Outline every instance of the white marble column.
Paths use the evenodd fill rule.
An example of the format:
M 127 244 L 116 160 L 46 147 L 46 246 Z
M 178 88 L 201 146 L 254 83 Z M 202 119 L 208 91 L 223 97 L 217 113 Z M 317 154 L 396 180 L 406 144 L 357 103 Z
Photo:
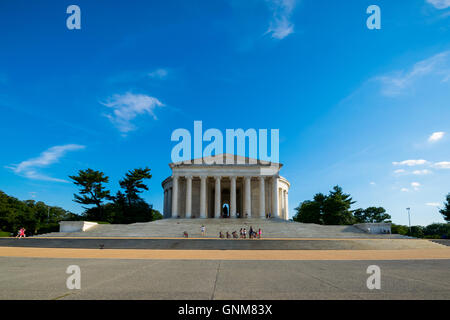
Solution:
M 236 218 L 236 176 L 231 176 L 230 179 L 230 217 L 232 218 Z
M 285 194 L 285 213 L 286 211 L 285 216 L 285 220 L 289 220 L 289 216 L 288 203 L 288 192 L 286 189 Z
M 167 198 L 168 192 L 167 194 L 167 189 L 164 189 L 164 193 L 163 208 L 163 214 L 165 218 L 167 215 L 167 207 L 166 209 L 167 202 Z
M 265 181 L 263 176 L 260 176 L 259 179 L 259 210 L 260 210 L 259 214 L 260 218 L 265 218 Z
M 216 176 L 215 179 L 215 203 L 214 218 L 220 218 L 221 212 L 221 178 L 220 176 Z
M 172 212 L 172 188 L 171 186 L 168 190 L 168 199 L 167 206 L 168 214 L 167 218 L 170 217 L 170 216 Z
M 271 212 L 272 217 L 279 217 L 279 212 L 278 208 L 279 204 L 278 197 L 278 177 L 276 176 L 275 175 L 272 179 L 272 214 Z
M 244 218 L 250 218 L 251 216 L 251 177 L 245 177 L 245 194 L 244 213 Z
M 192 215 L 192 176 L 186 176 L 186 203 L 185 218 L 189 219 Z
M 201 181 L 200 186 L 200 218 L 205 218 L 207 217 L 206 210 L 206 183 L 207 177 L 205 176 L 200 176 Z
M 172 218 L 177 218 L 178 214 L 178 191 L 179 177 L 177 176 L 173 176 L 173 188 L 172 193 L 173 191 L 172 198 Z

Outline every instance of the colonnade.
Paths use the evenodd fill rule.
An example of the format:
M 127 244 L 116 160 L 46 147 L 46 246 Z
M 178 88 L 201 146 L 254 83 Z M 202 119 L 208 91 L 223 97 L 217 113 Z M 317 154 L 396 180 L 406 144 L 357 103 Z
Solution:
M 199 200 L 200 218 L 207 218 L 207 178 L 214 178 L 214 218 L 220 218 L 222 210 L 222 202 L 221 200 L 222 190 L 221 186 L 222 182 L 222 178 L 229 178 L 230 184 L 230 194 L 229 213 L 231 218 L 237 218 L 237 191 L 236 182 L 237 178 L 243 178 L 243 208 L 242 217 L 256 217 L 252 213 L 252 195 L 251 180 L 254 176 L 245 176 L 241 177 L 235 176 L 211 176 L 201 175 L 196 177 L 200 177 L 200 189 Z M 279 187 L 279 176 L 258 176 L 259 194 L 259 201 L 257 217 L 264 218 L 267 216 L 267 212 L 271 213 L 272 217 L 276 217 L 287 220 L 288 218 L 288 190 Z M 181 176 L 177 175 L 172 175 L 172 188 L 164 189 L 164 212 L 167 213 L 170 205 L 171 218 L 177 218 L 180 214 L 179 201 L 180 179 L 184 178 L 186 183 L 185 190 L 185 218 L 192 218 L 192 204 L 193 200 L 192 183 L 194 176 L 190 175 Z M 271 199 L 270 208 L 266 208 L 266 200 L 265 181 L 272 180 L 270 195 Z

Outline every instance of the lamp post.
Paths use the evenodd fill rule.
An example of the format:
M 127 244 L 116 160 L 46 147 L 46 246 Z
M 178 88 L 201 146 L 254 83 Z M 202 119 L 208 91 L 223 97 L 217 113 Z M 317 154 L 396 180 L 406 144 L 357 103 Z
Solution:
M 411 228 L 410 213 L 410 208 L 409 207 L 405 209 L 408 211 L 409 226 L 409 231 L 411 237 Z

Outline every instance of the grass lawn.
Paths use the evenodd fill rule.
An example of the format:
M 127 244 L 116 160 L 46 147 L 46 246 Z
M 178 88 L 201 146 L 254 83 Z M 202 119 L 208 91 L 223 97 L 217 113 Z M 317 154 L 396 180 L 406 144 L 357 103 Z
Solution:
M 0 237 L 10 237 L 10 233 L 8 232 L 0 231 Z

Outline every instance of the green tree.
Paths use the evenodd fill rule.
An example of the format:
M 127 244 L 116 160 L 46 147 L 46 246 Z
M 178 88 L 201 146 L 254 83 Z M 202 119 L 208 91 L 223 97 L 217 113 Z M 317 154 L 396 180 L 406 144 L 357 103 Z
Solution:
M 423 238 L 424 236 L 424 227 L 420 226 L 411 226 L 411 231 L 410 233 L 408 229 L 408 236 L 411 236 L 417 238 Z
M 360 209 L 356 209 L 353 213 L 355 220 L 356 223 L 375 223 L 390 222 L 391 216 L 387 214 L 385 209 L 381 207 L 369 207 L 365 209 L 358 208 Z
M 71 220 L 78 216 L 59 207 L 48 206 L 44 203 L 39 201 L 29 200 L 22 201 L 14 197 L 11 197 L 0 190 L 0 230 L 12 233 L 16 233 L 19 228 L 24 227 L 26 230 L 27 235 L 43 233 L 58 230 L 59 226 L 58 222 L 62 220 Z
M 446 197 L 446 202 L 444 202 L 444 208 L 439 211 L 443 216 L 445 221 L 450 222 L 450 192 Z
M 450 238 L 450 223 L 434 223 L 429 225 L 424 228 L 424 233 L 425 237 L 434 238 Z
M 354 220 L 352 213 L 350 210 L 351 206 L 354 202 L 349 194 L 343 193 L 342 187 L 335 186 L 326 198 L 324 202 L 323 209 L 323 220 L 324 224 L 329 225 L 344 225 L 353 224 Z
M 125 178 L 119 181 L 120 186 L 125 192 L 129 206 L 131 206 L 133 202 L 138 201 L 140 198 L 138 194 L 143 192 L 144 190 L 148 191 L 147 185 L 143 183 L 143 179 L 151 179 L 152 175 L 150 173 L 150 169 L 147 167 L 143 169 L 139 168 L 130 171 L 126 173 Z
M 159 220 L 163 219 L 163 215 L 157 210 L 153 210 L 153 221 L 158 220 Z
M 79 170 L 78 175 L 76 176 L 69 176 L 70 179 L 72 179 L 75 185 L 79 186 L 80 190 L 80 195 L 74 193 L 74 202 L 86 205 L 95 205 L 101 217 L 103 209 L 102 206 L 104 200 L 110 199 L 110 191 L 105 189 L 104 184 L 109 182 L 109 178 L 102 172 L 89 169 L 86 170 Z
M 409 232 L 409 228 L 408 226 L 392 224 L 391 227 L 391 232 L 392 234 L 407 235 Z
M 323 224 L 322 213 L 323 215 L 323 207 L 326 196 L 321 193 L 319 193 L 314 196 L 314 200 L 311 201 L 309 200 L 303 202 L 295 209 L 297 213 L 293 218 L 294 221 L 305 223 Z

